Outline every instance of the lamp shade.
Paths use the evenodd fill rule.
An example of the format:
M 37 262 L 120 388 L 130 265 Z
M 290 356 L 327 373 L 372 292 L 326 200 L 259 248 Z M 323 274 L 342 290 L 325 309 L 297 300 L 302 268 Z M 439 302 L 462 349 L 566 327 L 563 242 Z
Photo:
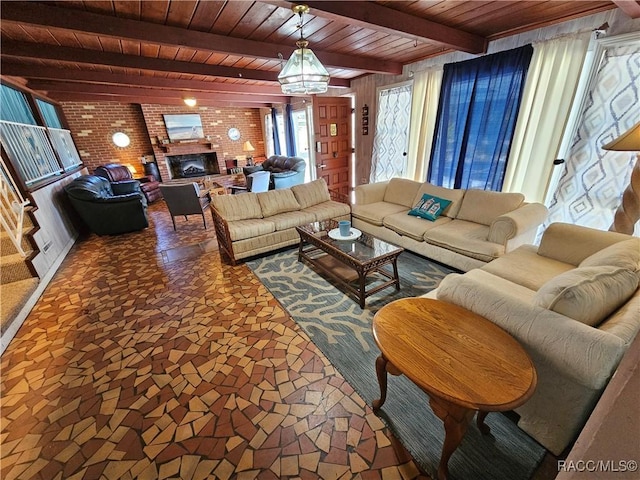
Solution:
M 328 72 L 309 48 L 306 48 L 306 41 L 297 42 L 298 48 L 292 54 L 278 76 L 278 81 L 280 82 L 283 93 L 290 94 L 310 94 L 323 93 L 327 91 L 330 76 Z
M 640 122 L 617 138 L 603 146 L 602 148 L 606 150 L 621 151 L 640 151 Z
M 255 151 L 255 149 L 251 143 L 250 141 L 245 141 L 243 145 L 243 151 L 246 152 L 251 152 Z

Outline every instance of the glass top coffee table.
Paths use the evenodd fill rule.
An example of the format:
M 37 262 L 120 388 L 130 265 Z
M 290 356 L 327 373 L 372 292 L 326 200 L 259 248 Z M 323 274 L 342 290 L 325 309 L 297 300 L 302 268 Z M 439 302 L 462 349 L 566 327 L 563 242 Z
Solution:
M 363 232 L 361 236 L 353 240 L 338 240 L 330 237 L 329 232 L 338 227 L 338 222 L 334 219 L 296 227 L 300 237 L 298 260 L 307 262 L 335 281 L 347 291 L 358 298 L 360 307 L 364 309 L 366 297 L 391 286 L 395 286 L 396 290 L 400 290 L 400 286 L 397 264 L 397 258 L 404 249 L 381 240 Z

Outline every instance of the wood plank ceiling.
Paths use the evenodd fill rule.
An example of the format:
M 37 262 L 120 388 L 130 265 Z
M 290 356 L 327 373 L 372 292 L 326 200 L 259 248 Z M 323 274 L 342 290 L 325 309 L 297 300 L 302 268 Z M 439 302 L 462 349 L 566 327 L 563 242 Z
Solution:
M 283 63 L 290 55 L 299 36 L 298 17 L 290 8 L 298 2 L 276 1 L 221 1 L 165 0 L 144 1 L 112 0 L 1 2 L 1 70 L 3 75 L 55 100 L 100 101 L 108 100 L 129 103 L 181 103 L 185 96 L 196 96 L 200 104 L 260 106 L 284 102 L 276 77 Z M 616 3 L 628 13 L 633 11 L 635 1 L 585 1 L 527 0 L 503 1 L 420 0 L 416 1 L 306 1 L 312 10 L 304 18 L 304 35 L 317 56 L 330 72 L 332 87 L 349 87 L 351 79 L 371 73 L 400 74 L 404 64 L 455 50 L 481 54 L 490 40 L 614 8 Z

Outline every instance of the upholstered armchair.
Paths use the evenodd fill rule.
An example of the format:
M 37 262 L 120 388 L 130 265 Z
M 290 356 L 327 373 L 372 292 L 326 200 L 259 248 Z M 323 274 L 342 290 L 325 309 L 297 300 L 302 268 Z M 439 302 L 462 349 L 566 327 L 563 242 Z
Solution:
M 270 189 L 281 189 L 304 183 L 306 165 L 306 161 L 300 157 L 276 156 L 271 156 L 260 165 L 244 167 L 243 170 L 245 177 L 258 171 L 269 171 L 271 174 L 270 185 Z
M 111 183 L 105 178 L 94 175 L 82 175 L 71 182 L 64 188 L 71 204 L 82 220 L 91 231 L 99 235 L 111 235 L 141 230 L 148 226 L 146 211 L 146 199 L 140 190 L 137 181 L 118 185 L 119 193 L 114 193 Z
M 160 184 L 153 175 L 147 175 L 137 179 L 133 179 L 132 175 L 128 168 L 124 165 L 114 163 L 98 166 L 93 174 L 106 178 L 111 183 L 115 193 L 119 190 L 119 185 L 127 184 L 129 182 L 139 182 L 141 190 L 149 204 L 163 197 L 159 188 Z

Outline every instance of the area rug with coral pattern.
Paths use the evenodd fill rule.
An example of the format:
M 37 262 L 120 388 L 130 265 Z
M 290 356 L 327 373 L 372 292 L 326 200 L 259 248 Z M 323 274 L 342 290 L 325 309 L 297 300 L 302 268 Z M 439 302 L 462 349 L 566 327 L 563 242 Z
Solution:
M 354 298 L 349 296 L 306 264 L 298 262 L 297 250 L 288 250 L 257 259 L 249 260 L 247 264 L 337 369 L 369 405 L 380 395 L 375 370 L 375 361 L 379 353 L 371 329 L 373 315 L 382 306 L 398 298 L 422 295 L 437 287 L 442 278 L 453 271 L 446 267 L 406 251 L 401 254 L 398 260 L 401 289 L 388 288 L 368 298 L 365 309 L 361 309 Z M 466 479 L 507 480 L 529 479 L 544 455 L 545 450 L 525 433 L 508 417 L 499 413 L 491 413 L 486 420 L 491 429 L 490 435 L 482 435 L 474 425 L 470 426 L 461 444 L 449 461 L 450 478 L 460 480 Z M 389 376 L 387 401 L 378 414 L 426 472 L 435 478 L 444 436 L 443 422 L 433 414 L 429 406 L 427 395 L 404 377 Z

